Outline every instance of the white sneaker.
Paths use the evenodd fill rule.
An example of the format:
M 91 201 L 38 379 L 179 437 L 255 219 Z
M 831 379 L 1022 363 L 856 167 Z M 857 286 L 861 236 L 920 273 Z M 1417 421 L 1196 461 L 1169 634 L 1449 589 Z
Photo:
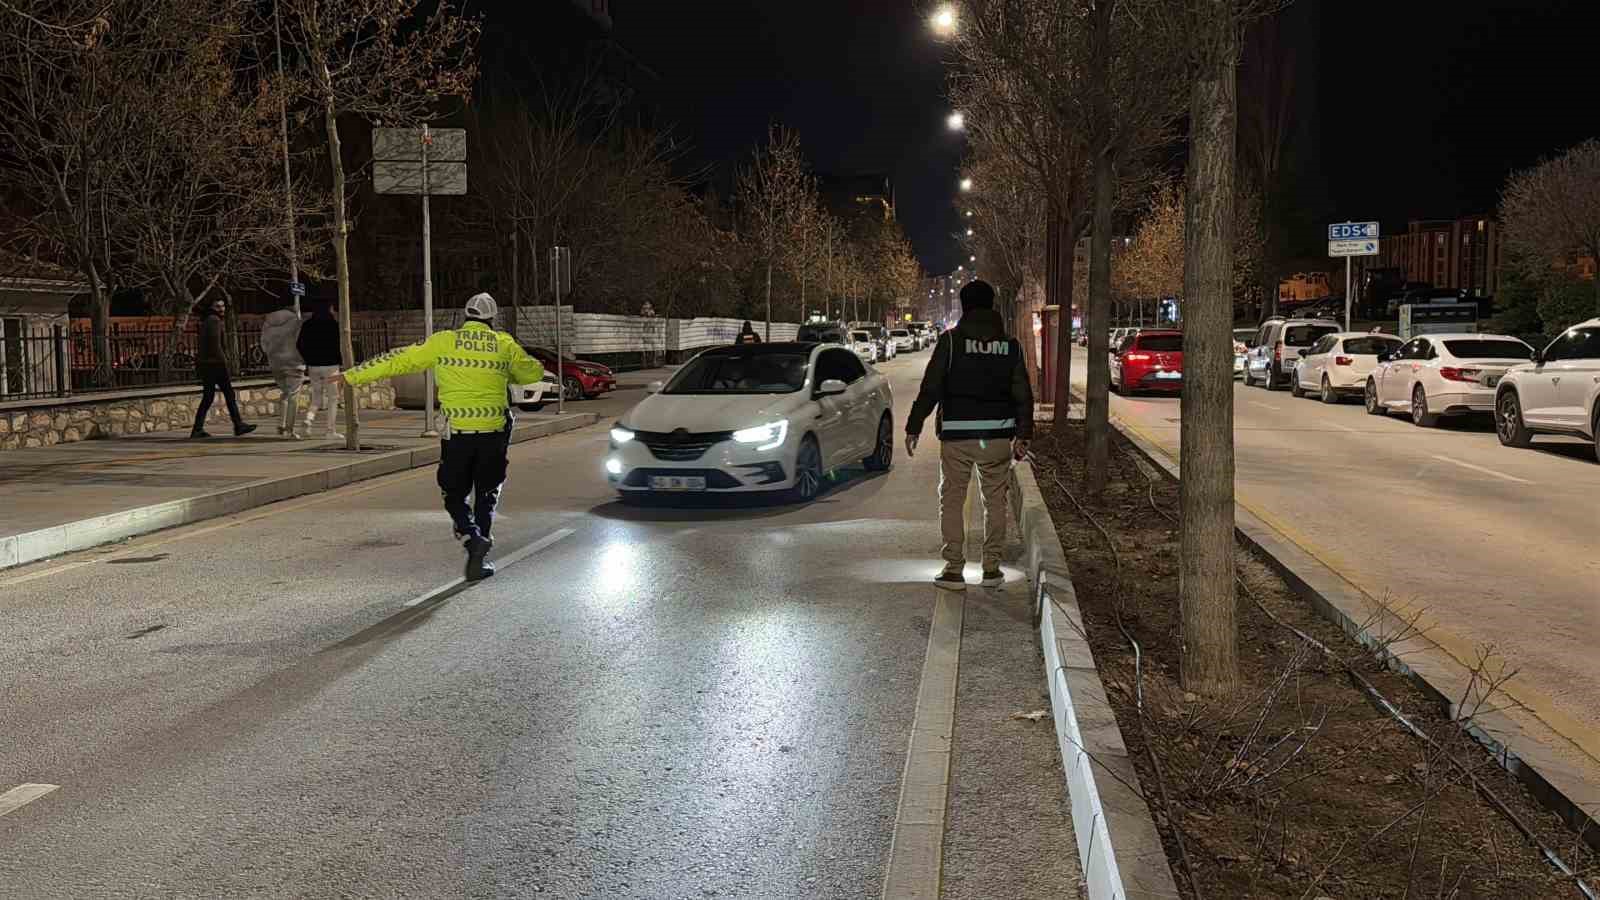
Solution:
M 343 440 L 345 436 L 341 433 L 337 432 L 329 432 L 325 435 L 325 439 L 332 440 Z

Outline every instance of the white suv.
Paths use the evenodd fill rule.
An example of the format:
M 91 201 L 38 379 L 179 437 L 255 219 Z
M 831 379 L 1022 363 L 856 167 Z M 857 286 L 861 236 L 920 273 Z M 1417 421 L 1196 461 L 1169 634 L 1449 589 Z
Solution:
M 1277 390 L 1292 383 L 1299 359 L 1298 350 L 1310 347 L 1325 335 L 1342 331 L 1341 327 L 1332 320 L 1272 317 L 1262 323 L 1246 354 L 1243 379 L 1247 386 L 1258 382 L 1269 390 Z
M 1535 434 L 1559 434 L 1585 437 L 1596 445 L 1597 461 L 1600 461 L 1600 317 L 1573 326 L 1535 355 L 1532 363 L 1514 366 L 1505 373 L 1498 386 L 1494 411 L 1497 434 L 1502 445 L 1526 448 Z

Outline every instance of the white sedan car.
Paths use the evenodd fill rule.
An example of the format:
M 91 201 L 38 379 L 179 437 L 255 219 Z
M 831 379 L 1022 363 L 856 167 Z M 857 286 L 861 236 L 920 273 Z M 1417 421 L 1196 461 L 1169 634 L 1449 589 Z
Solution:
M 555 380 L 554 374 L 547 371 L 540 382 L 524 385 L 509 385 L 508 390 L 510 403 L 525 411 L 539 411 L 549 402 L 553 402 L 560 394 L 560 387 Z
M 1372 415 L 1384 415 L 1391 411 L 1407 411 L 1414 424 L 1425 427 L 1436 425 L 1439 417 L 1475 413 L 1489 414 L 1494 411 L 1497 384 L 1508 369 L 1533 358 L 1534 349 L 1516 337 L 1490 334 L 1454 333 L 1421 335 L 1405 343 L 1395 353 L 1382 357 L 1364 385 L 1366 409 Z
M 894 343 L 897 352 L 913 352 L 920 349 L 916 337 L 907 329 L 892 329 L 889 333 L 890 338 Z
M 1393 354 L 1403 341 L 1397 336 L 1377 333 L 1340 332 L 1323 336 L 1312 346 L 1301 351 L 1291 387 L 1292 394 L 1297 397 L 1312 395 L 1329 404 L 1337 403 L 1344 395 L 1359 396 L 1363 393 L 1368 376 L 1377 368 L 1380 355 Z
M 701 353 L 622 417 L 613 428 L 605 468 L 608 479 L 625 498 L 654 494 L 719 494 L 783 491 L 794 501 L 810 501 L 822 491 L 824 477 L 838 468 L 859 464 L 875 472 L 889 469 L 893 455 L 893 395 L 886 376 L 864 365 L 852 350 L 836 345 L 773 343 L 716 348 Z
M 878 361 L 878 347 L 870 333 L 858 330 L 849 332 L 848 339 L 849 345 L 864 363 L 874 363 Z

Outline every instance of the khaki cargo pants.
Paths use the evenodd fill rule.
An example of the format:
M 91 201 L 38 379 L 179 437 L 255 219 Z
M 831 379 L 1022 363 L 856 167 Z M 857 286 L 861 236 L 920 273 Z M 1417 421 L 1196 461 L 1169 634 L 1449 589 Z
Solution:
M 958 571 L 964 566 L 964 507 L 974 468 L 976 468 L 984 507 L 984 537 L 982 549 L 982 565 L 987 570 L 998 568 L 1007 531 L 1008 498 L 1011 457 L 1011 440 L 1006 438 L 945 440 L 941 444 L 939 501 L 943 547 L 942 554 L 948 569 Z

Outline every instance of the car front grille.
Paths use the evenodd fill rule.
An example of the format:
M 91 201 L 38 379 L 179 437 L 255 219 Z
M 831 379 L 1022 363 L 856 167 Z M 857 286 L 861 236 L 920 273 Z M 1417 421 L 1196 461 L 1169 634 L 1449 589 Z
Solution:
M 716 432 L 698 433 L 678 430 L 670 433 L 646 432 L 637 432 L 636 436 L 651 452 L 657 459 L 680 462 L 697 460 L 714 445 L 731 438 L 732 432 Z

